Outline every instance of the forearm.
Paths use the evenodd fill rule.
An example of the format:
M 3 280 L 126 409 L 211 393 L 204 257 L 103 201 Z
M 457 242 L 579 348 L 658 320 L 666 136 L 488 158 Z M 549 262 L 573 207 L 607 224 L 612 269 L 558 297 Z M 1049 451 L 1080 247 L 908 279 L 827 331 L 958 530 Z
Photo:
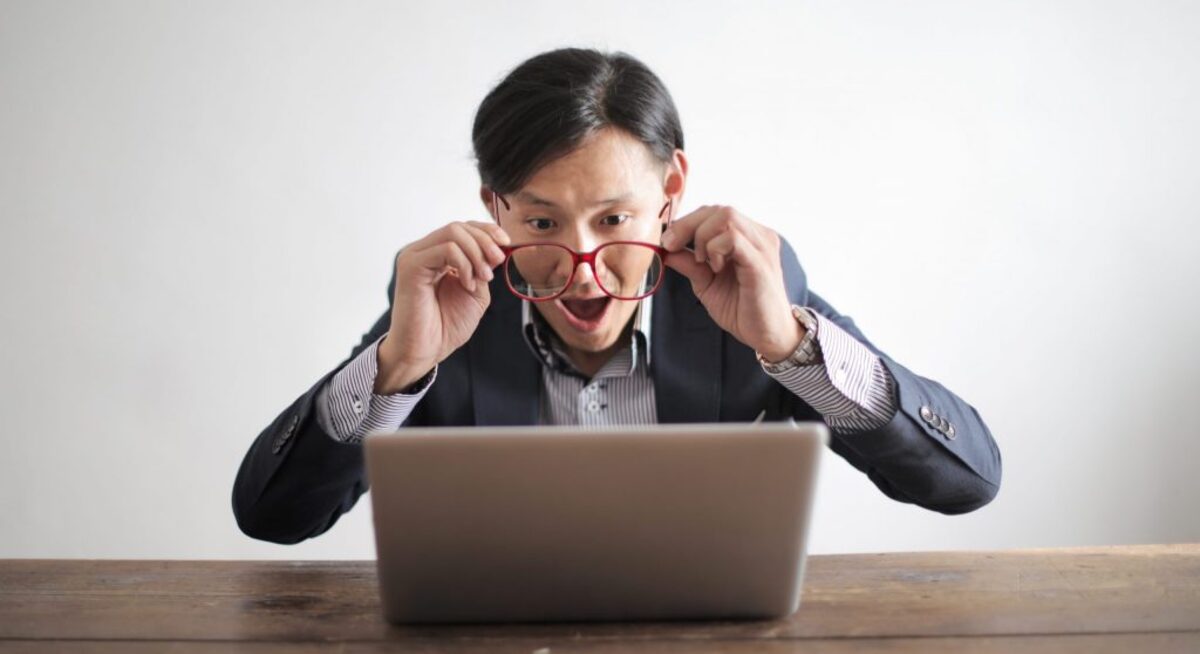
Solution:
M 846 433 L 875 429 L 887 423 L 896 412 L 897 405 L 894 395 L 894 381 L 879 357 L 832 321 L 816 312 L 805 308 L 814 315 L 816 322 L 814 340 L 816 359 L 809 365 L 791 366 L 781 371 L 767 373 L 818 412 L 834 432 Z
M 371 431 L 394 431 L 404 422 L 436 378 L 436 367 L 401 393 L 381 394 L 373 391 L 377 387 L 379 347 L 386 337 L 384 333 L 331 379 L 327 387 L 320 390 L 317 400 L 318 418 L 326 433 L 340 443 L 358 443 Z

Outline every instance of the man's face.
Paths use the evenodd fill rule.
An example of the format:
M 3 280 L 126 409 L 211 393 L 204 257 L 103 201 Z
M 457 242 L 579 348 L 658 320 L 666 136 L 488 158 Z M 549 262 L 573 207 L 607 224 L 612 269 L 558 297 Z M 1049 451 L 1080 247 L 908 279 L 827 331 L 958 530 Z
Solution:
M 668 200 L 666 190 L 670 168 L 657 161 L 643 144 L 619 129 L 602 129 L 571 153 L 540 168 L 522 189 L 505 197 L 510 207 L 496 202 L 500 225 L 510 236 L 514 245 L 536 242 L 555 242 L 579 252 L 587 252 L 604 243 L 619 240 L 659 244 L 663 225 L 669 220 L 671 211 L 658 215 Z M 590 264 L 580 263 L 567 290 L 558 298 L 533 304 L 568 348 L 594 354 L 609 349 L 617 342 L 639 302 L 611 299 L 597 286 Z M 642 269 L 624 272 L 643 278 L 651 262 L 647 259 Z

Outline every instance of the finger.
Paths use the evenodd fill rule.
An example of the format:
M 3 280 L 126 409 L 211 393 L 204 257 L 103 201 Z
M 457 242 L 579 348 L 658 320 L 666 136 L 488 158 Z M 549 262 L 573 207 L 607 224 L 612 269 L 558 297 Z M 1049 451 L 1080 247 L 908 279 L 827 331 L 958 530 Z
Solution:
M 766 256 L 778 256 L 778 249 L 777 234 L 771 229 L 742 216 L 740 222 L 739 229 L 730 230 L 741 234 L 749 248 L 753 248 Z M 748 254 L 748 251 L 743 251 L 743 254 Z
M 673 221 L 663 234 L 662 244 L 669 252 L 676 252 L 683 249 L 685 245 L 692 241 L 695 231 L 707 218 L 715 208 L 705 205 L 686 215 Z
M 476 289 L 472 292 L 475 297 L 483 301 L 483 307 L 490 303 L 490 289 L 489 285 L 485 283 L 486 284 L 477 284 Z
M 714 277 L 712 269 L 706 264 L 696 262 L 689 251 L 669 253 L 663 261 L 666 266 L 675 270 L 686 277 L 691 282 L 694 293 L 698 296 L 711 284 Z
M 451 231 L 454 224 L 450 223 L 442 226 L 409 245 L 409 249 L 415 252 L 438 248 L 451 237 Z
M 459 282 L 469 291 L 474 291 L 476 282 L 473 276 L 474 272 L 470 259 L 456 242 L 452 240 L 448 240 L 420 252 L 417 261 L 424 268 L 439 273 L 439 280 L 442 273 L 449 273 L 459 278 Z
M 728 258 L 735 253 L 735 234 L 729 231 L 725 231 L 706 241 L 704 247 L 703 252 L 706 257 L 711 268 L 715 273 L 719 273 L 723 269 Z M 696 252 L 701 252 L 699 245 Z
M 505 255 L 497 243 L 493 234 L 481 228 L 478 223 L 468 222 L 464 226 L 472 235 L 480 246 L 489 268 L 494 268 L 504 261 Z
M 452 268 L 456 270 L 460 282 L 465 289 L 471 292 L 476 290 L 477 284 L 474 274 L 474 266 L 469 256 L 464 252 L 459 244 L 456 242 L 447 242 L 445 246 L 447 262 Z
M 481 280 L 490 281 L 494 276 L 484 251 L 483 246 L 469 227 L 463 223 L 452 223 L 448 230 L 450 237 L 470 259 L 474 274 Z
M 501 226 L 493 222 L 472 221 L 468 221 L 467 224 L 481 229 L 492 236 L 492 237 L 499 245 L 511 245 L 511 238 Z
M 693 236 L 695 258 L 697 262 L 703 262 L 710 258 L 708 251 L 708 241 L 730 230 L 732 219 L 732 210 L 725 207 L 716 207 L 712 213 L 697 227 Z

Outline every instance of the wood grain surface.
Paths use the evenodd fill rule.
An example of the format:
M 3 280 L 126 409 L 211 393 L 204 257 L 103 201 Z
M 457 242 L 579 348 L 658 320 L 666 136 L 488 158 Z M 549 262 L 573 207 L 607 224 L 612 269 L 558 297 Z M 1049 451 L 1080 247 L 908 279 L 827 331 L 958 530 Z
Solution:
M 783 620 L 748 621 L 496 624 L 392 626 L 381 619 L 374 561 L 332 562 L 296 561 L 0 560 L 0 651 L 158 652 L 276 651 L 535 652 L 871 652 L 1015 651 L 1028 652 L 1200 652 L 1200 544 L 994 551 L 814 555 L 809 558 L 800 610 Z

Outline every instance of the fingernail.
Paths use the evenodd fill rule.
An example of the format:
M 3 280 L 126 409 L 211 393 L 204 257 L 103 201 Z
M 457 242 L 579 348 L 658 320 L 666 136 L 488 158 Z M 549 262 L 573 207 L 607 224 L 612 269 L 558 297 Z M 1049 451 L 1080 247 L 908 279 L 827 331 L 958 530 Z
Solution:
M 661 242 L 663 246 L 668 249 L 672 248 L 675 244 L 676 236 L 674 232 L 669 230 L 663 234 Z

